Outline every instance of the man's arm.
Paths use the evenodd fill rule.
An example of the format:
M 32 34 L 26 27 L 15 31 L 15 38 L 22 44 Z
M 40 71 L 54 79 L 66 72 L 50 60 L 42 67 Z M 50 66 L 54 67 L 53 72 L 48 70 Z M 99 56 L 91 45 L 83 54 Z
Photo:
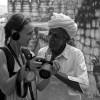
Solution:
M 67 76 L 60 72 L 59 72 L 55 74 L 56 77 L 67 85 L 74 90 L 76 90 L 82 93 L 83 93 L 80 87 L 79 83 L 71 80 L 69 80 Z
M 37 88 L 40 92 L 41 91 L 46 88 L 46 87 L 49 83 L 50 79 L 45 79 L 41 80 L 38 84 L 37 82 Z
M 55 75 L 56 77 L 69 86 L 75 90 L 82 92 L 84 88 L 86 89 L 88 87 L 89 83 L 88 77 L 87 70 L 84 57 L 82 52 L 80 50 L 74 53 L 76 54 L 74 56 L 75 58 L 74 69 L 75 67 L 74 72 L 75 72 L 75 76 L 68 76 L 65 74 L 61 72 L 57 72 Z M 57 63 L 56 66 L 58 66 Z
M 76 76 L 68 76 L 69 79 L 73 81 L 78 82 L 83 92 L 84 92 L 88 89 L 89 85 L 89 82 L 87 69 L 84 56 L 81 50 L 79 50 L 75 52 L 75 64 L 74 62 L 75 72 Z

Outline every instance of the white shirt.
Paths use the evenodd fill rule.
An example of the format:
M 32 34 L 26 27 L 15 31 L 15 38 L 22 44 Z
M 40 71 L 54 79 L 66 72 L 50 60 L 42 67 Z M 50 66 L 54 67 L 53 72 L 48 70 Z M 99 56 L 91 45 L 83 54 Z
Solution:
M 60 72 L 61 72 L 68 76 L 69 79 L 72 80 L 76 81 L 80 83 L 81 88 L 87 87 L 89 84 L 88 76 L 87 72 L 87 68 L 86 66 L 84 57 L 82 51 L 78 49 L 69 45 L 66 45 L 66 46 L 64 50 L 61 55 L 56 58 L 56 59 L 60 65 Z M 62 82 L 54 76 L 53 77 L 52 75 L 51 80 L 49 84 L 43 91 L 39 92 L 38 91 L 38 96 L 39 100 L 41 99 L 42 100 L 74 100 L 76 99 L 75 98 L 71 99 L 69 95 L 76 95 L 80 98 L 76 100 L 81 100 L 80 96 L 78 92 L 74 91 L 69 87 Z M 41 49 L 40 50 L 38 55 L 43 58 L 47 58 L 46 57 L 48 51 L 48 47 L 45 47 Z

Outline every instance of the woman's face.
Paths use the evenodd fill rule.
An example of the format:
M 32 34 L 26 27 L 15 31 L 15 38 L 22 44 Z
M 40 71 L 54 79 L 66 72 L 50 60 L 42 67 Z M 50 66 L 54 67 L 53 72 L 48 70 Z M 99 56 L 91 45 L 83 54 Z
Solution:
M 32 23 L 29 23 L 25 25 L 22 30 L 19 34 L 20 34 L 20 39 L 19 37 L 18 43 L 22 46 L 28 46 L 29 42 L 33 37 L 34 33 L 35 35 L 34 29 L 32 25 Z

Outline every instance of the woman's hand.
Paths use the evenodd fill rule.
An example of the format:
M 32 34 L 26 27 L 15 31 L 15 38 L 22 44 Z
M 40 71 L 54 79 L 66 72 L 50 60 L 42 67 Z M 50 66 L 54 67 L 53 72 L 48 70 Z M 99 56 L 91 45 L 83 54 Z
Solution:
M 36 74 L 35 76 L 35 72 L 24 69 L 26 68 L 24 67 L 20 69 L 19 74 L 19 79 L 20 81 L 25 80 L 27 82 L 35 80 Z
M 30 67 L 31 71 L 38 70 L 41 68 L 42 64 L 42 62 L 39 62 L 35 60 L 37 59 L 33 59 L 31 60 L 30 61 Z
M 27 74 L 26 70 L 25 72 L 25 67 L 23 67 L 19 70 L 18 74 L 18 78 L 20 81 L 25 79 L 25 78 Z
M 25 81 L 28 82 L 34 81 L 36 78 L 36 76 L 35 72 L 31 71 L 27 71 L 27 74 L 25 78 Z

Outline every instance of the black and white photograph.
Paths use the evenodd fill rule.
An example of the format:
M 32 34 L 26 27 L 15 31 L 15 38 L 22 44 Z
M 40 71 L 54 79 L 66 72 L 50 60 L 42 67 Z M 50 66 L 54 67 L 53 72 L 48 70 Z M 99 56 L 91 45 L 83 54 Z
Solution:
M 0 0 L 0 100 L 100 100 L 100 0 Z

